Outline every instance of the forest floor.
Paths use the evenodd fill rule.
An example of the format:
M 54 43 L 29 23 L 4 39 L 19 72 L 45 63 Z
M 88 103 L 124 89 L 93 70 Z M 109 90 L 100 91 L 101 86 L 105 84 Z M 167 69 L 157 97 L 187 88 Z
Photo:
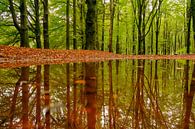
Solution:
M 52 64 L 74 63 L 81 62 L 96 62 L 112 60 L 131 59 L 147 59 L 151 60 L 168 59 L 180 59 L 191 60 L 195 60 L 195 54 L 185 55 L 132 55 L 116 54 L 104 51 L 92 50 L 58 50 L 44 49 L 24 48 L 8 46 L 0 45 L 0 68 L 21 67 L 33 65 Z

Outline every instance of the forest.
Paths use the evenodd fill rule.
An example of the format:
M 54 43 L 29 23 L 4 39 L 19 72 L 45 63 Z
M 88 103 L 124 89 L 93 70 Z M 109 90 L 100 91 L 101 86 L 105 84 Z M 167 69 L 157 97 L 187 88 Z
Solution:
M 174 54 L 188 54 L 194 52 L 195 26 L 195 0 L 103 0 L 99 1 L 93 0 L 41 0 L 43 1 L 35 0 L 1 0 L 0 5 L 0 44 L 5 45 L 26 47 L 35 48 L 66 49 L 91 49 L 114 52 L 114 53 L 133 54 L 161 54 L 165 55 Z
M 170 129 L 188 129 L 195 128 L 195 66 L 194 62 L 195 58 L 195 18 L 195 0 L 1 0 L 0 3 L 0 114 L 0 128 L 16 128 L 29 129 L 33 128 L 42 129 L 57 129 L 61 128 L 70 129 L 151 129 L 157 128 Z

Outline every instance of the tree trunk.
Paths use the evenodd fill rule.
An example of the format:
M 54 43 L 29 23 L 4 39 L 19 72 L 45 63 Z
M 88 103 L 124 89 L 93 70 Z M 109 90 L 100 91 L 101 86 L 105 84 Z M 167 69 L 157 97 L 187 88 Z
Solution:
M 96 22 L 95 24 L 96 20 L 96 0 L 86 0 L 87 5 L 88 9 L 87 8 L 86 23 L 86 31 L 85 29 L 86 37 L 86 44 L 85 49 L 89 49 L 92 50 L 96 49 L 96 41 L 95 43 L 96 39 L 94 38 L 96 38 L 95 34 L 96 34 L 95 26 Z
M 109 44 L 108 49 L 109 47 L 109 52 L 113 52 L 112 44 L 113 36 L 113 29 L 114 15 L 114 0 L 110 0 L 110 22 L 109 35 Z
M 76 30 L 76 0 L 73 0 L 73 49 L 77 49 L 77 42 L 76 37 L 77 39 Z
M 105 0 L 103 0 L 102 6 L 103 10 L 102 8 L 103 12 L 102 17 L 102 41 L 101 50 L 104 51 L 104 43 L 105 45 L 104 33 L 105 29 L 104 31 L 105 25 Z
M 186 51 L 188 55 L 190 52 L 190 45 L 191 45 L 190 41 L 190 37 L 191 25 L 191 9 L 190 4 L 192 4 L 188 1 L 190 0 L 188 0 L 187 5 L 187 26 L 186 39 L 186 44 L 187 50 Z
M 43 18 L 43 31 L 44 43 L 44 47 L 45 49 L 49 49 L 49 37 L 48 30 L 49 32 L 48 28 L 49 30 L 48 23 L 49 23 L 48 18 L 49 13 L 48 8 L 48 0 L 43 0 L 44 15 Z
M 83 21 L 84 22 L 83 18 L 84 12 L 84 0 L 80 0 L 80 6 L 79 4 L 80 12 L 80 29 L 81 41 L 81 45 L 82 49 L 85 49 L 84 34 L 84 30 L 83 23 L 84 25 Z
M 35 36 L 36 40 L 37 48 L 41 48 L 42 47 L 41 44 L 41 38 L 40 40 L 41 33 L 40 26 L 40 22 L 39 15 L 40 17 L 39 8 L 39 0 L 34 0 L 35 8 Z
M 20 0 L 20 13 L 21 17 L 20 15 L 21 21 L 21 29 L 20 31 L 21 45 L 19 46 L 24 47 L 29 47 L 28 38 L 28 24 L 27 11 L 27 7 L 26 0 Z
M 194 44 L 194 48 L 195 46 L 195 0 L 191 0 L 191 7 L 192 13 L 193 27 L 193 34 Z
M 119 0 L 115 1 L 117 2 L 117 30 L 116 43 L 116 53 L 119 53 L 120 52 L 119 39 L 119 20 L 120 16 L 119 18 L 120 13 L 119 15 L 120 11 L 119 4 Z

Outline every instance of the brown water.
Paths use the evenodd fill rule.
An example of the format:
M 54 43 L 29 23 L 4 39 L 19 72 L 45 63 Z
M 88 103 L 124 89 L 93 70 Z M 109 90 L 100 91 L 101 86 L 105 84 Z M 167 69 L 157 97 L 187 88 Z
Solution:
M 195 89 L 195 65 L 193 61 L 177 60 L 129 60 L 125 61 L 118 61 L 94 63 L 85 63 L 57 65 L 34 66 L 11 69 L 0 69 L 0 128 L 4 129 L 9 128 L 19 128 L 29 129 L 33 128 L 58 129 L 138 129 L 180 129 L 195 128 L 195 103 L 194 99 Z

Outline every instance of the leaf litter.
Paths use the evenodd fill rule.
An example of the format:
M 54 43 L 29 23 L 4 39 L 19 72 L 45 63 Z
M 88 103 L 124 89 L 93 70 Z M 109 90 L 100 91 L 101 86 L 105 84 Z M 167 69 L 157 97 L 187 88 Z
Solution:
M 132 55 L 116 54 L 109 52 L 105 51 L 93 50 L 62 50 L 44 49 L 30 48 L 16 47 L 10 46 L 0 45 L 0 68 L 4 68 L 23 67 L 32 65 L 53 64 L 73 63 L 84 62 L 96 62 L 112 60 L 131 59 L 147 59 L 151 60 L 168 59 L 178 59 L 191 60 L 195 60 L 195 54 L 183 55 Z

